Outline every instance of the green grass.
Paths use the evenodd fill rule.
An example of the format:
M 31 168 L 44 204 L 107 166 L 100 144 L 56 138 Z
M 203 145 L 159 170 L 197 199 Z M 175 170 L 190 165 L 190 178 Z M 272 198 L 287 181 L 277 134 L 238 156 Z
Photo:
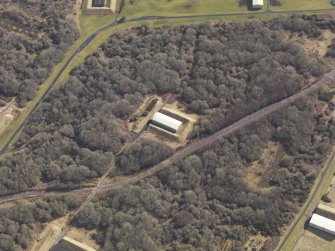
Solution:
M 162 15 L 168 16 L 177 15 L 188 15 L 207 14 L 230 13 L 240 13 L 249 11 L 246 6 L 239 7 L 238 0 L 205 0 L 207 1 L 201 0 L 138 0 L 132 5 L 126 0 L 126 4 L 121 14 L 122 15 L 128 18 L 143 16 Z
M 306 10 L 323 9 L 335 7 L 331 5 L 331 0 L 279 0 L 282 5 L 280 6 L 271 6 L 271 10 Z
M 115 15 L 107 15 L 103 16 L 95 15 L 80 15 L 79 20 L 79 28 L 81 33 L 81 37 L 87 38 L 90 35 L 100 28 L 114 21 Z
M 322 195 L 326 193 L 334 175 L 335 167 L 335 158 L 331 159 L 328 159 L 323 168 L 325 168 L 329 166 L 329 165 L 332 166 L 327 172 L 320 188 L 317 192 L 317 193 L 309 207 L 307 208 L 306 212 L 297 224 L 294 229 L 292 233 L 289 237 L 280 251 L 289 251 L 293 250 L 294 247 L 298 241 L 300 234 L 304 227 L 305 222 L 306 222 L 311 215 L 315 206 L 317 206 L 320 202 Z M 302 211 L 305 207 L 305 205 L 311 201 L 311 197 L 309 197 L 306 201 L 304 205 L 301 209 Z M 291 228 L 296 221 L 295 219 L 293 222 L 289 227 L 287 231 Z M 279 245 L 282 241 L 282 239 L 286 237 L 286 232 L 282 237 L 280 243 L 279 241 Z M 320 177 L 315 181 L 315 185 L 316 184 L 320 181 Z M 334 148 L 330 156 L 335 152 L 335 148 Z M 315 186 L 312 191 L 313 192 L 316 187 Z M 275 250 L 279 251 L 278 248 Z
M 30 102 L 27 105 L 0 137 L 0 147 L 2 147 L 9 139 L 15 130 L 19 127 L 36 104 L 41 98 L 56 76 L 63 66 L 79 46 L 94 32 L 105 25 L 110 23 L 114 20 L 115 16 L 111 15 L 104 16 L 88 15 L 79 16 L 81 36 L 67 52 L 60 63 L 55 66 L 51 74 L 45 82 L 41 86 L 35 98 Z M 70 71 L 77 65 L 84 62 L 85 58 L 97 50 L 98 47 L 103 43 L 114 33 L 125 29 L 144 24 L 150 26 L 160 26 L 166 24 L 172 25 L 191 24 L 200 23 L 208 21 L 233 20 L 237 21 L 240 20 L 244 20 L 252 17 L 252 13 L 248 16 L 211 17 L 191 18 L 179 19 L 163 20 L 141 21 L 128 23 L 124 23 L 100 33 L 90 44 L 73 59 L 57 82 L 54 88 L 57 88 L 64 83 L 68 79 Z M 20 136 L 19 132 L 9 149 L 13 148 L 12 147 Z M 268 18 L 268 15 L 263 14 L 256 17 L 258 18 Z
M 127 0 L 125 0 L 126 4 L 120 16 L 124 16 L 128 18 L 151 15 L 180 15 L 212 14 L 223 13 L 237 13 L 248 12 L 246 5 L 243 7 L 238 7 L 238 0 L 209 0 L 205 1 L 195 0 L 137 0 L 134 5 L 130 5 Z M 79 24 L 81 35 L 74 45 L 70 47 L 60 63 L 55 66 L 50 76 L 41 86 L 34 100 L 28 103 L 26 107 L 4 132 L 0 137 L 0 147 L 6 143 L 13 133 L 21 124 L 35 105 L 45 92 L 63 66 L 73 53 L 89 36 L 100 28 L 110 23 L 114 20 L 115 16 L 113 15 L 100 16 L 96 15 L 79 15 Z M 145 24 L 149 26 L 157 26 L 166 24 L 175 25 L 197 23 L 209 21 L 230 20 L 244 20 L 252 17 L 254 12 L 249 12 L 251 14 L 247 16 L 211 17 L 192 18 L 182 19 L 160 20 L 125 23 L 107 30 L 101 33 L 78 55 L 74 59 L 67 68 L 64 73 L 57 82 L 56 87 L 58 87 L 68 79 L 69 73 L 75 66 L 83 62 L 86 57 L 95 51 L 101 44 L 107 40 L 110 35 L 117 31 L 138 25 Z M 308 0 L 311 2 L 322 2 L 324 4 L 329 0 Z M 290 3 L 290 0 L 281 0 L 283 4 L 282 8 L 287 7 L 285 3 Z M 260 19 L 267 18 L 272 15 L 256 15 Z M 290 9 L 295 4 L 292 3 Z
M 80 16 L 80 27 L 81 35 L 79 39 L 68 49 L 60 63 L 55 66 L 51 74 L 48 78 L 40 87 L 34 99 L 28 103 L 21 113 L 17 116 L 1 135 L 0 138 L 0 147 L 4 146 L 11 136 L 23 122 L 33 108 L 38 102 L 51 84 L 54 79 L 63 66 L 68 60 L 78 47 L 95 31 L 106 24 L 110 23 L 114 20 L 115 16 L 113 14 L 108 16 Z M 62 82 L 66 79 L 63 74 L 61 79 L 56 83 Z M 13 142 L 16 142 L 20 135 L 18 134 L 16 138 Z M 69 73 L 69 66 L 66 72 Z

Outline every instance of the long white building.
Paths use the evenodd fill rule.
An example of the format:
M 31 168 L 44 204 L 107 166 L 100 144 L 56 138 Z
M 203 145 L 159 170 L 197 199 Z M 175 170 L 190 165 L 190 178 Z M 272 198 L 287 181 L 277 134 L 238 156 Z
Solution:
M 171 132 L 176 133 L 181 126 L 182 124 L 182 122 L 178 120 L 164 114 L 162 113 L 158 112 L 154 114 L 154 115 L 151 119 L 152 124 L 153 124 L 160 127 L 165 129 Z
M 256 9 L 260 9 L 263 8 L 264 3 L 263 0 L 252 0 L 252 8 Z
M 335 221 L 320 215 L 314 213 L 311 218 L 309 225 L 317 229 L 321 230 L 330 234 L 335 235 Z

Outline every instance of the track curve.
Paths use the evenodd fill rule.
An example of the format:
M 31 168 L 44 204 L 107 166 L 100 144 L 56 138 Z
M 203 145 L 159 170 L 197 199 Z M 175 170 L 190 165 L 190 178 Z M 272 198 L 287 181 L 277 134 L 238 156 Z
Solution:
M 111 182 L 111 184 L 103 184 L 101 181 L 96 187 L 90 188 L 77 189 L 64 192 L 47 191 L 42 189 L 40 190 L 28 191 L 11 195 L 0 197 L 0 204 L 11 202 L 24 199 L 28 199 L 42 197 L 53 195 L 62 195 L 72 193 L 94 194 L 99 192 L 114 191 L 125 185 L 129 184 L 153 175 L 165 169 L 178 160 L 186 156 L 201 150 L 218 142 L 235 132 L 257 121 L 290 104 L 327 84 L 335 83 L 335 69 L 326 74 L 320 79 L 301 91 L 280 101 L 265 107 L 251 114 L 246 116 L 232 124 L 205 138 L 196 141 L 178 151 L 170 157 L 166 159 L 154 166 L 146 170 L 131 176 L 115 177 L 115 182 Z
M 268 5 L 268 9 L 264 12 L 231 13 L 215 14 L 191 15 L 169 16 L 144 16 L 136 18 L 130 19 L 126 19 L 121 22 L 117 22 L 118 15 L 112 23 L 101 28 L 95 32 L 84 41 L 71 56 L 65 64 L 61 69 L 45 92 L 32 109 L 20 125 L 12 134 L 5 144 L 1 147 L 0 151 L 0 155 L 1 155 L 7 152 L 9 146 L 14 140 L 27 123 L 30 118 L 33 114 L 43 102 L 48 95 L 51 91 L 68 66 L 77 55 L 85 48 L 102 32 L 112 27 L 117 26 L 123 23 L 128 23 L 142 21 L 164 20 L 183 19 L 192 18 L 215 17 L 242 16 L 250 16 L 266 14 L 276 14 L 299 13 L 311 13 L 335 11 L 335 8 L 322 9 L 310 10 L 296 10 L 278 11 L 274 11 L 270 10 Z

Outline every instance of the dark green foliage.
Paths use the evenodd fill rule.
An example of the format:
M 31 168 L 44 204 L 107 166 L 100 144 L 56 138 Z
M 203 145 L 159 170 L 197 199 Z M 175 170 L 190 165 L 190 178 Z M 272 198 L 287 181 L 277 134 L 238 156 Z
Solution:
M 133 143 L 128 147 L 124 149 L 120 155 L 116 159 L 117 173 L 122 175 L 126 174 L 126 175 L 135 173 L 141 170 L 145 169 L 154 165 L 170 156 L 174 151 L 166 145 L 158 141 L 149 140 L 144 138 L 141 141 Z
M 330 200 L 328 193 L 324 194 L 321 198 L 321 200 L 327 203 L 330 203 L 331 202 L 331 198 Z
M 30 120 L 15 147 L 25 146 L 23 150 L 12 156 L 0 161 L 0 193 L 16 192 L 36 185 L 39 180 L 54 181 L 55 186 L 64 187 L 72 187 L 82 182 L 102 175 L 113 157 L 131 138 L 125 127 L 125 122 L 149 94 L 160 94 L 175 93 L 178 99 L 201 117 L 193 132 L 193 138 L 210 134 L 263 107 L 286 97 L 296 92 L 304 86 L 310 76 L 319 76 L 323 71 L 323 65 L 315 59 L 309 58 L 299 46 L 283 39 L 282 32 L 288 30 L 299 32 L 307 32 L 319 29 L 315 19 L 293 17 L 262 21 L 250 21 L 243 23 L 227 23 L 192 25 L 158 28 L 138 27 L 125 34 L 119 33 L 114 35 L 94 53 L 72 71 L 72 75 L 66 85 L 55 91 L 49 96 Z M 283 140 L 287 136 L 287 145 L 300 151 L 298 137 L 291 140 L 286 132 L 290 132 L 294 136 L 296 128 L 292 127 L 292 123 L 299 122 L 305 115 L 301 112 L 291 111 L 288 115 L 291 122 L 281 127 L 282 133 L 278 130 L 277 139 Z M 242 143 L 239 147 L 240 154 L 249 162 L 258 158 L 260 150 L 266 139 L 255 135 L 250 141 Z M 143 167 L 137 164 L 125 169 L 128 173 L 148 167 L 154 162 L 150 161 Z M 255 146 L 252 153 L 247 151 L 253 143 L 260 148 Z M 308 134 L 310 126 L 307 122 L 304 126 Z M 294 24 L 301 29 L 292 29 Z M 301 134 L 301 141 L 305 140 Z
M 53 66 L 59 62 L 67 48 L 80 36 L 76 25 L 70 16 L 75 12 L 74 7 L 77 3 L 73 0 L 62 0 L 56 1 L 50 0 L 24 1 L 16 1 L 2 0 L 0 4 L 1 11 L 0 18 L 0 96 L 11 97 L 16 96 L 19 106 L 24 106 L 26 102 L 34 98 L 40 84 L 43 83 L 50 73 Z M 16 30 L 11 29 L 16 26 Z
M 250 21 L 243 23 L 232 23 L 206 24 L 156 28 L 138 27 L 124 34 L 115 34 L 81 65 L 75 68 L 67 84 L 52 93 L 29 121 L 16 146 L 24 149 L 0 161 L 0 192 L 5 193 L 23 190 L 36 185 L 40 179 L 62 187 L 73 186 L 104 174 L 116 152 L 116 169 L 114 175 L 134 175 L 173 154 L 171 149 L 161 143 L 140 139 L 128 145 L 119 153 L 120 149 L 132 140 L 125 128 L 125 122 L 143 101 L 146 95 L 174 93 L 179 99 L 201 118 L 195 128 L 193 137 L 201 137 L 214 132 L 261 108 L 295 93 L 305 86 L 311 76 L 318 77 L 324 70 L 321 63 L 308 57 L 298 45 L 284 40 L 282 34 L 285 30 L 317 36 L 322 22 L 312 18 L 296 16 L 265 21 Z M 305 200 L 323 161 L 335 139 L 335 120 L 329 117 L 329 111 L 316 110 L 317 94 L 298 102 L 221 141 L 206 150 L 195 153 L 180 160 L 156 175 L 127 186 L 94 200 L 77 215 L 72 223 L 80 227 L 100 230 L 95 237 L 105 250 L 219 250 L 227 240 L 234 240 L 234 249 L 241 250 L 249 235 L 260 233 L 267 236 L 276 236 Z M 76 204 L 64 199 L 62 202 L 51 200 L 37 202 L 33 211 L 25 208 L 14 214 L 15 222 L 28 225 L 36 220 L 44 222 L 60 216 Z M 257 185 L 251 185 L 248 179 L 249 166 L 258 159 L 270 140 L 282 145 L 281 150 L 261 175 Z M 15 241 L 6 229 L 0 237 L 3 245 L 15 247 Z M 17 245 L 26 246 L 25 237 Z
M 25 250 L 35 237 L 34 226 L 35 223 L 39 223 L 46 222 L 58 217 L 63 216 L 71 209 L 78 207 L 80 203 L 74 196 L 65 196 L 61 197 L 52 197 L 45 200 L 39 200 L 35 203 L 17 203 L 9 207 L 0 208 L 0 250 L 12 251 Z
M 159 100 L 155 98 L 155 100 L 154 98 L 146 108 L 147 111 L 150 111 L 154 108 L 158 101 Z
M 333 98 L 335 94 L 335 92 L 333 91 L 329 91 L 323 90 L 325 91 L 321 91 L 319 94 L 319 98 L 324 101 L 326 102 L 330 102 Z
M 226 139 L 219 144 L 215 144 L 211 149 L 186 157 L 155 176 L 143 180 L 134 185 L 130 185 L 112 193 L 100 197 L 80 212 L 72 223 L 77 226 L 90 229 L 95 228 L 100 229 L 100 234 L 95 237 L 103 247 L 102 250 L 127 250 L 132 249 L 153 250 L 219 250 L 227 239 L 235 240 L 235 249 L 241 250 L 249 235 L 253 235 L 259 232 L 266 236 L 275 236 L 279 234 L 282 226 L 288 223 L 291 216 L 304 201 L 307 197 L 319 168 L 319 162 L 325 159 L 330 148 L 329 143 L 326 150 L 321 156 L 316 153 L 317 145 L 322 143 L 304 141 L 304 153 L 300 154 L 295 151 L 288 155 L 292 149 L 284 145 L 287 149 L 271 162 L 271 166 L 260 178 L 261 185 L 267 189 L 258 189 L 248 183 L 246 177 L 248 173 L 248 162 L 259 160 L 260 154 L 266 146 L 265 142 L 272 140 L 277 140 L 283 145 L 288 138 L 295 139 L 290 131 L 286 130 L 282 132 L 283 140 L 277 138 L 278 129 L 277 124 L 284 125 L 288 123 L 298 128 L 303 124 L 307 123 L 310 129 L 302 133 L 305 138 L 311 132 L 322 137 L 327 137 L 327 131 L 318 131 L 317 120 L 311 106 L 315 104 L 316 98 L 308 97 L 260 122 Z M 285 114 L 288 109 L 294 118 L 300 113 L 305 114 L 301 120 L 293 120 Z M 280 155 L 286 156 L 281 160 Z

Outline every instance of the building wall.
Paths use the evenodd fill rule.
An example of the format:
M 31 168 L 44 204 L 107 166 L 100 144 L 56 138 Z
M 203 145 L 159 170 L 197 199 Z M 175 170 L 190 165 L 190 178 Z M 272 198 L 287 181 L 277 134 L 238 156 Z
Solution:
M 177 133 L 177 131 L 175 129 L 168 126 L 164 124 L 160 123 L 157 121 L 152 120 L 151 122 L 153 122 L 151 123 L 166 130 L 173 133 Z
M 151 123 L 155 125 L 165 129 L 171 132 L 176 133 L 183 123 L 183 122 L 176 119 L 163 113 L 159 112 L 156 112 L 151 119 Z
M 335 221 L 320 215 L 314 213 L 309 223 L 310 226 L 315 228 L 333 235 L 335 235 Z
M 332 231 L 322 227 L 322 226 L 315 224 L 311 223 L 310 226 L 311 226 L 322 231 L 326 232 L 330 234 L 335 235 L 335 231 Z

